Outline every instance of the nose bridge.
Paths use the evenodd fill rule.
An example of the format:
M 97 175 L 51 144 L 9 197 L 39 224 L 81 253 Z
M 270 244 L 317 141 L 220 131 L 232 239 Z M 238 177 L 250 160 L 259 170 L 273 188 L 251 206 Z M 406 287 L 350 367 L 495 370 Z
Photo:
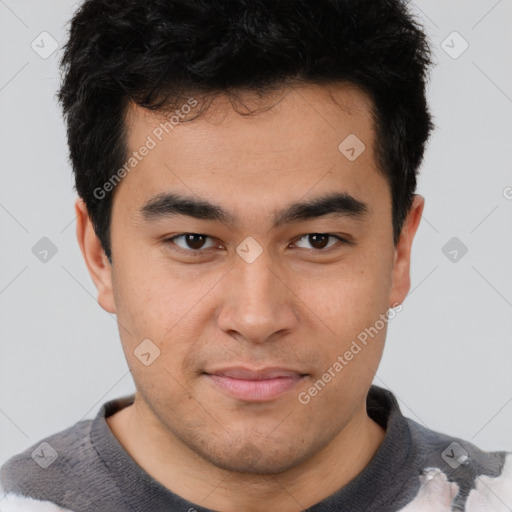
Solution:
M 259 258 L 253 262 L 238 262 L 236 272 L 240 287 L 238 299 L 256 310 L 261 308 L 261 311 L 267 310 L 271 310 L 272 295 L 271 291 L 278 292 L 275 274 L 271 268 L 271 264 L 265 256 L 259 256 Z
M 249 240 L 249 245 L 240 244 L 238 250 L 240 256 L 235 258 L 233 270 L 229 273 L 226 294 L 219 317 L 219 327 L 226 331 L 236 331 L 248 339 L 255 341 L 263 341 L 277 331 L 291 328 L 296 320 L 291 303 L 292 295 L 279 276 L 278 267 L 271 260 L 269 253 L 262 248 L 258 249 Z

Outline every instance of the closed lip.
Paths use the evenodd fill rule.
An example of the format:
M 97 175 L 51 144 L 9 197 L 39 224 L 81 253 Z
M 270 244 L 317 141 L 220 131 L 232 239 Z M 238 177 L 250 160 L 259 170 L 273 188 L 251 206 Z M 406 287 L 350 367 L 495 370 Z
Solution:
M 293 369 L 278 367 L 267 367 L 259 369 L 252 369 L 244 367 L 230 367 L 206 372 L 206 374 L 243 380 L 266 380 L 287 377 L 300 377 L 308 375 L 300 371 Z

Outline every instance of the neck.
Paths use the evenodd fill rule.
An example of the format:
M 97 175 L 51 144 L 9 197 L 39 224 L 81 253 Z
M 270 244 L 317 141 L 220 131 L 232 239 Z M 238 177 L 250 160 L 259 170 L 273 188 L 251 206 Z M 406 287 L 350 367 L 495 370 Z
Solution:
M 345 427 L 333 440 L 313 457 L 283 473 L 260 475 L 230 472 L 214 466 L 186 446 L 160 424 L 140 397 L 136 395 L 135 403 L 107 418 L 107 423 L 120 443 L 131 457 L 151 476 L 172 492 L 193 503 L 222 512 L 261 512 L 275 509 L 285 512 L 294 512 L 305 509 L 334 493 L 349 482 L 363 470 L 374 456 L 384 437 L 385 431 L 368 416 L 365 403 Z

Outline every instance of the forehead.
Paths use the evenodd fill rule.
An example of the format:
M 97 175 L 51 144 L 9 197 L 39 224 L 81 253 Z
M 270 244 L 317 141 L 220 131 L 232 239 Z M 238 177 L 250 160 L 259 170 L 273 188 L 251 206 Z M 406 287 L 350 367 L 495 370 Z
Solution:
M 219 94 L 208 105 L 208 109 L 195 118 L 203 106 L 199 97 L 186 98 L 166 117 L 132 104 L 126 111 L 127 143 L 129 155 L 151 142 L 151 148 L 117 188 L 126 189 L 131 204 L 141 204 L 156 194 L 176 191 L 204 198 L 216 197 L 216 204 L 231 204 L 234 210 L 256 205 L 265 197 L 270 208 L 280 196 L 283 204 L 307 195 L 316 196 L 325 191 L 346 192 L 361 198 L 373 192 L 387 195 L 386 182 L 376 164 L 374 154 L 374 127 L 371 99 L 354 85 L 338 84 L 330 86 L 309 85 L 288 87 L 263 96 L 250 92 L 240 92 L 235 99 Z M 169 118 L 175 113 L 191 121 L 170 123 Z
M 188 128 L 188 124 L 194 124 L 194 131 L 198 133 L 207 131 L 212 134 L 212 126 L 217 127 L 219 137 L 229 131 L 240 136 L 223 142 L 232 146 L 244 138 L 244 134 L 257 135 L 258 139 L 254 143 L 266 144 L 271 147 L 276 135 L 309 132 L 314 128 L 316 134 L 323 135 L 326 130 L 336 131 L 343 127 L 356 129 L 368 140 L 373 131 L 372 101 L 362 90 L 353 84 L 345 83 L 324 85 L 309 84 L 284 86 L 278 89 L 263 93 L 247 90 L 237 90 L 229 95 L 218 92 L 213 96 L 199 97 L 193 94 L 175 101 L 167 113 L 147 110 L 130 101 L 126 112 L 127 141 L 130 148 L 135 148 L 142 138 L 163 123 L 168 128 L 163 136 L 168 135 L 170 130 L 184 132 L 183 128 L 176 130 L 177 122 L 170 128 L 168 120 L 173 124 L 178 118 L 190 121 L 179 124 Z M 250 152 L 254 149 L 254 144 L 243 149 Z M 268 137 L 264 138 L 262 132 L 269 128 Z

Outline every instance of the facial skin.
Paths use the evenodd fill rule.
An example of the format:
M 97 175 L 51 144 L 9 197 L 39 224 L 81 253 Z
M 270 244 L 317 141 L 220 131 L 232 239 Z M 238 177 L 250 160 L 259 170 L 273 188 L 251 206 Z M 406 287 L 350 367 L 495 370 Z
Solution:
M 112 267 L 105 257 L 81 199 L 76 202 L 78 240 L 98 293 L 100 306 L 117 315 L 123 348 L 137 389 L 135 403 L 107 419 L 111 429 L 134 460 L 165 487 L 193 502 L 222 512 L 279 510 L 285 512 L 302 510 L 332 494 L 363 470 L 381 444 L 385 432 L 366 415 L 366 396 L 380 361 L 386 334 L 385 326 L 307 405 L 298 400 L 347 351 L 358 334 L 374 324 L 391 307 L 402 302 L 408 292 L 411 244 L 420 220 L 424 202 L 422 196 L 416 196 L 396 247 L 393 242 L 390 186 L 376 164 L 371 102 L 360 90 L 346 85 L 326 86 L 290 87 L 260 104 L 273 108 L 250 116 L 240 116 L 224 96 L 217 97 L 205 116 L 177 125 L 115 188 L 111 225 Z M 218 387 L 206 373 L 234 365 L 249 368 L 286 367 L 306 375 L 289 390 L 270 400 L 258 401 L 235 398 Z M 236 225 L 181 215 L 145 220 L 139 210 L 155 195 L 173 193 L 210 201 L 228 211 L 237 221 Z M 273 227 L 275 215 L 293 203 L 310 201 L 334 192 L 348 194 L 368 206 L 364 215 L 327 215 Z M 132 105 L 127 113 L 128 143 L 131 152 L 140 147 L 163 119 Z M 356 134 L 367 148 L 355 161 L 349 161 L 337 148 L 349 134 Z M 161 354 L 147 367 L 133 353 L 144 339 L 151 339 Z M 263 249 L 260 255 L 250 264 L 235 249 L 249 236 Z M 353 242 L 341 243 L 335 237 L 316 240 L 304 235 L 326 232 Z M 204 234 L 187 245 L 185 238 L 165 241 L 183 233 Z M 253 107 L 260 105 L 254 96 L 246 94 L 244 103 Z

